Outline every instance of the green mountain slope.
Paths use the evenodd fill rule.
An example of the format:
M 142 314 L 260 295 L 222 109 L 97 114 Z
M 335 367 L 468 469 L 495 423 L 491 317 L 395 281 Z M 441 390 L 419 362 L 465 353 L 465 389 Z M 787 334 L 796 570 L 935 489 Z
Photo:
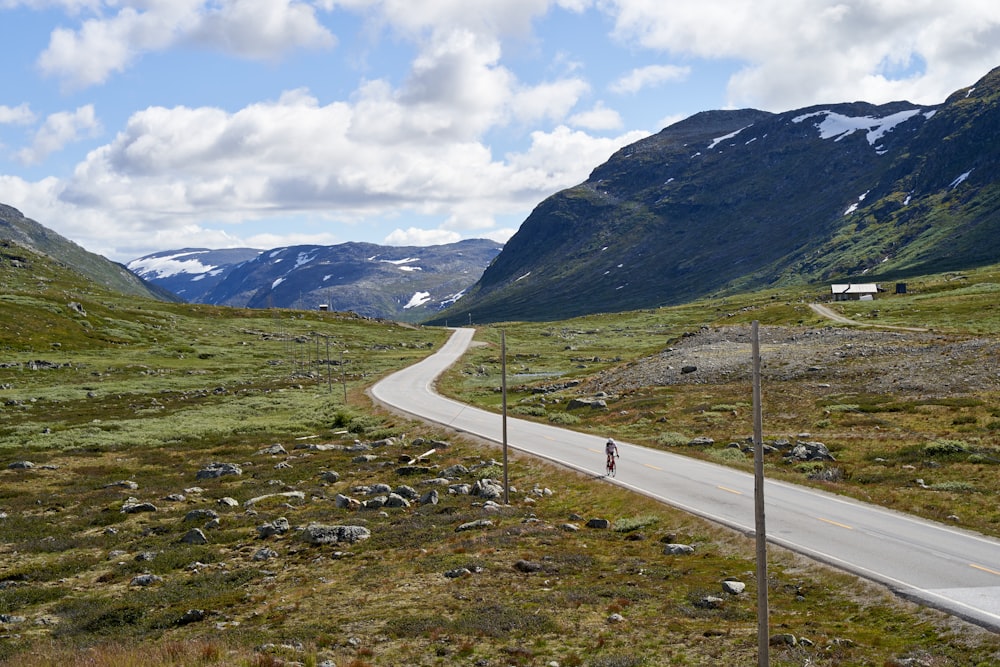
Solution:
M 956 93 L 941 105 L 931 107 L 898 102 L 877 106 L 865 103 L 826 105 L 775 114 L 752 110 L 702 112 L 655 135 L 620 150 L 581 184 L 542 201 L 469 293 L 434 322 L 455 321 L 551 320 L 598 312 L 613 312 L 681 303 L 707 296 L 780 284 L 881 279 L 991 263 L 1000 257 L 1000 184 L 997 180 L 1000 145 L 1000 70 L 994 70 L 971 88 Z
M 178 301 L 176 296 L 141 279 L 122 265 L 90 252 L 33 220 L 27 218 L 15 208 L 0 203 L 0 241 L 12 242 L 48 256 L 70 267 L 102 286 L 121 293 L 164 300 Z

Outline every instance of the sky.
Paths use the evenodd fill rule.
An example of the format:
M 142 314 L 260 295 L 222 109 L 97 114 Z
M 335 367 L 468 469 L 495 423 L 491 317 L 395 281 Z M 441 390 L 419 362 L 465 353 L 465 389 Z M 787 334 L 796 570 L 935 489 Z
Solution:
M 775 112 L 850 101 L 938 104 L 1000 65 L 1000 2 L 993 0 L 356 0 L 0 0 L 0 201 L 109 260 L 125 262 L 154 252 L 184 248 L 276 247 L 363 241 L 386 245 L 434 245 L 472 238 L 509 239 L 536 205 L 553 193 L 582 182 L 617 150 L 699 111 L 750 107 Z

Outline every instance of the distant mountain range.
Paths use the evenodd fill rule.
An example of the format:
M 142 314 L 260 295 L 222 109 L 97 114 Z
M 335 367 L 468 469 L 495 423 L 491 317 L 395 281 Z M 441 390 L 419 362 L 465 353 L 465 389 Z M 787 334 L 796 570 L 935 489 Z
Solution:
M 613 312 L 686 302 L 705 296 L 776 285 L 887 280 L 918 274 L 962 269 L 1000 261 L 1000 69 L 995 69 L 971 87 L 959 90 L 940 105 L 924 106 L 906 102 L 827 104 L 777 114 L 751 109 L 699 113 L 618 151 L 583 183 L 541 201 L 467 295 L 428 322 L 462 321 L 471 312 L 477 322 L 512 320 L 556 320 L 597 312 Z
M 412 322 L 426 320 L 456 300 L 473 284 L 502 249 L 502 244 L 487 240 L 467 240 L 451 244 L 423 247 L 400 247 L 361 243 L 347 243 L 329 246 L 305 245 L 263 250 L 245 248 L 224 250 L 192 249 L 165 251 L 139 258 L 128 263 L 128 268 L 147 281 L 170 291 L 188 301 L 220 305 L 257 308 L 272 307 L 350 311 L 366 316 Z

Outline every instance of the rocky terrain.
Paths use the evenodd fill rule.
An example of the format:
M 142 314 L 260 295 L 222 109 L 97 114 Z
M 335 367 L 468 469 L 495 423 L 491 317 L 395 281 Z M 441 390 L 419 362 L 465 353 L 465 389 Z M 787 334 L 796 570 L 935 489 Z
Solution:
M 763 382 L 803 381 L 846 391 L 864 390 L 873 393 L 893 393 L 920 396 L 954 395 L 976 391 L 1000 391 L 1000 343 L 992 338 L 959 336 L 928 332 L 886 331 L 837 327 L 811 329 L 776 326 L 760 326 L 761 373 Z M 663 352 L 599 375 L 587 389 L 612 393 L 636 390 L 646 386 L 686 384 L 718 384 L 748 380 L 752 373 L 750 326 L 704 328 L 686 336 Z

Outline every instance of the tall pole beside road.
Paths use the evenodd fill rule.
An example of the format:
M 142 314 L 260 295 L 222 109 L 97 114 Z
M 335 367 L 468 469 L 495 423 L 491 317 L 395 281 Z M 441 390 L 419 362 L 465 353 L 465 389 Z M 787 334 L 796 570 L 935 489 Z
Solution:
M 502 428 L 503 462 L 503 482 L 504 504 L 508 506 L 509 500 L 508 452 L 507 429 L 507 411 L 506 352 L 505 331 L 501 329 L 501 359 L 502 381 Z
M 764 504 L 764 481 L 760 361 L 758 321 L 754 320 L 751 326 L 753 403 L 753 426 L 755 497 L 756 572 L 757 585 L 758 627 L 758 667 L 767 667 L 769 663 L 769 644 L 767 551 Z

